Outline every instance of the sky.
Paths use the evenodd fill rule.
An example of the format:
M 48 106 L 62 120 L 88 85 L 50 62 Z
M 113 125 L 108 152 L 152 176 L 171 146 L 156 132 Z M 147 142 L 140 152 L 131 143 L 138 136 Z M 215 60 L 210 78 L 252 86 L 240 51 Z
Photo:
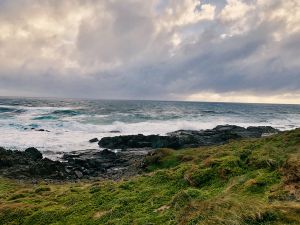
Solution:
M 300 0 L 135 0 L 0 0 L 0 95 L 7 96 L 63 97 L 109 99 L 145 99 L 235 102 L 300 103 Z

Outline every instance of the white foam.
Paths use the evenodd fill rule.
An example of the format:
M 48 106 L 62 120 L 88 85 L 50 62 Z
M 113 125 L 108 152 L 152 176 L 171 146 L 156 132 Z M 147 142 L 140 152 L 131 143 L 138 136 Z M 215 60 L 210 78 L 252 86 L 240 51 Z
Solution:
M 40 132 L 32 130 L 28 131 L 25 131 L 8 128 L 4 130 L 0 133 L 0 145 L 6 147 L 17 149 L 24 149 L 32 146 L 36 147 L 42 151 L 66 152 L 93 148 L 97 147 L 97 145 L 89 143 L 88 140 L 95 137 L 100 138 L 107 136 L 121 135 L 109 132 L 115 130 L 120 131 L 122 135 L 135 134 L 141 133 L 146 135 L 153 134 L 166 134 L 166 133 L 181 129 L 191 129 L 195 130 L 212 128 L 220 124 L 232 124 L 232 121 L 227 121 L 223 119 L 218 120 L 210 121 L 206 122 L 202 121 L 162 121 L 144 122 L 127 124 L 120 122 L 116 122 L 110 125 L 101 125 L 81 124 L 76 121 L 71 123 L 66 124 L 61 128 L 52 129 L 51 132 Z M 248 126 L 271 125 L 266 123 L 240 123 L 235 124 L 246 127 Z M 273 124 L 271 124 L 277 128 L 281 124 Z M 54 127 L 48 126 L 47 125 L 47 130 Z
M 233 124 L 245 127 L 250 126 L 272 126 L 284 130 L 290 129 L 296 127 L 300 127 L 300 114 L 293 114 L 278 116 L 275 118 L 271 118 L 265 121 L 258 121 L 254 118 L 245 116 L 227 115 L 210 115 L 194 117 L 187 115 L 181 119 L 171 120 L 148 120 L 143 122 L 133 123 L 128 123 L 117 121 L 110 124 L 101 124 L 96 121 L 105 118 L 109 115 L 80 115 L 61 118 L 60 120 L 33 120 L 33 118 L 58 110 L 71 110 L 75 108 L 67 107 L 22 107 L 17 106 L 12 108 L 26 109 L 26 112 L 16 115 L 12 118 L 0 119 L 0 145 L 7 148 L 24 150 L 29 147 L 35 147 L 42 151 L 65 152 L 94 148 L 98 147 L 96 142 L 92 144 L 87 141 L 94 137 L 101 138 L 107 136 L 125 135 L 134 134 L 159 134 L 163 135 L 170 132 L 182 129 L 200 130 L 201 129 L 210 129 L 221 124 Z M 50 132 L 40 132 L 33 130 L 25 130 L 23 129 L 33 123 Z M 112 133 L 109 131 L 117 131 L 121 133 Z M 4 107 L 12 107 L 10 106 L 0 105 Z

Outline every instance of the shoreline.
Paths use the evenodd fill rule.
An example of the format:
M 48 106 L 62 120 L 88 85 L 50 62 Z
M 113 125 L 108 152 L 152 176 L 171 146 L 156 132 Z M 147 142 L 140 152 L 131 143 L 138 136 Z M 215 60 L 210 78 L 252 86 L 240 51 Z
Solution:
M 150 155 L 157 149 L 165 148 L 174 149 L 178 149 L 195 148 L 207 146 L 216 146 L 226 144 L 233 140 L 237 140 L 251 138 L 259 138 L 265 135 L 270 135 L 282 132 L 269 126 L 251 127 L 245 128 L 233 125 L 220 125 L 212 129 L 196 131 L 194 130 L 181 130 L 172 132 L 165 136 L 157 135 L 123 135 L 111 137 L 105 137 L 100 140 L 96 139 L 89 141 L 98 144 L 99 149 L 93 149 L 77 151 L 65 152 L 60 161 L 45 158 L 39 150 L 33 147 L 29 148 L 24 151 L 10 151 L 0 147 L 1 160 L 0 175 L 11 178 L 20 179 L 45 179 L 56 180 L 107 179 L 116 180 L 125 179 L 142 173 L 145 167 L 145 158 Z

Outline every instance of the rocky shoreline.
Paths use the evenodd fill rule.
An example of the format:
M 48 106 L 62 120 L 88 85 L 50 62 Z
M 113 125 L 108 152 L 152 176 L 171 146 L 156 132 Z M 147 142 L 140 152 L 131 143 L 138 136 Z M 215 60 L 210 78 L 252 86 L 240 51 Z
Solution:
M 116 180 L 133 176 L 142 172 L 144 167 L 145 157 L 157 148 L 168 148 L 177 149 L 216 145 L 226 144 L 231 140 L 235 140 L 243 138 L 259 138 L 266 135 L 272 135 L 280 131 L 269 126 L 251 127 L 245 128 L 232 125 L 220 125 L 213 129 L 196 131 L 194 130 L 181 130 L 170 133 L 164 136 L 156 135 L 133 135 L 109 137 L 104 137 L 99 142 L 97 138 L 90 139 L 90 142 L 95 142 L 105 150 L 93 149 L 81 151 L 76 151 L 64 154 L 61 161 L 54 161 L 43 157 L 41 152 L 34 148 L 29 148 L 24 151 L 13 151 L 0 148 L 0 176 L 16 179 L 31 179 L 66 180 L 89 179 L 112 179 Z
M 43 158 L 41 153 L 37 149 L 33 148 L 26 149 L 25 151 L 17 151 L 7 150 L 0 147 L 0 176 L 15 179 L 56 180 L 98 179 L 110 179 L 117 180 L 121 178 L 127 178 L 136 175 L 141 172 L 143 159 L 151 149 L 134 149 L 115 153 L 112 151 L 106 149 L 102 150 L 96 149 L 80 151 L 76 151 L 69 153 L 63 155 L 62 161 L 55 161 L 47 158 Z
M 105 137 L 101 139 L 98 143 L 99 146 L 103 148 L 114 149 L 141 148 L 171 148 L 175 149 L 186 148 L 190 148 L 204 146 L 218 145 L 228 143 L 229 140 L 233 140 L 243 138 L 258 138 L 264 135 L 268 135 L 280 132 L 278 130 L 269 126 L 250 127 L 246 128 L 241 127 L 233 125 L 220 125 L 212 129 L 202 130 L 181 130 L 169 133 L 165 136 L 155 135 L 150 135 L 146 136 L 141 134 L 137 135 L 118 136 L 112 137 Z

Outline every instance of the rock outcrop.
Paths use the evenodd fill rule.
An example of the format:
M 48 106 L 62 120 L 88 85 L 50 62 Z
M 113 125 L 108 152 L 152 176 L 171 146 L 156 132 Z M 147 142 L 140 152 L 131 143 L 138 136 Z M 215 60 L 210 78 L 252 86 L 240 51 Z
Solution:
M 26 149 L 25 151 L 15 151 L 7 150 L 3 148 L 0 148 L 0 174 L 6 177 L 17 179 L 39 178 L 52 179 L 62 179 L 71 178 L 72 174 L 66 173 L 64 164 L 60 162 L 51 160 L 46 158 L 43 158 L 41 153 L 37 149 L 33 148 Z
M 65 153 L 63 157 L 65 161 L 64 163 L 68 171 L 80 172 L 83 178 L 89 178 L 96 177 L 113 179 L 117 179 L 129 177 L 138 174 L 141 170 L 141 165 L 143 161 L 145 155 L 153 149 L 129 149 L 126 151 L 120 151 L 116 153 L 107 149 L 101 151 L 98 149 L 92 149 L 90 150 L 80 151 L 76 151 L 69 153 Z
M 165 136 L 155 135 L 150 135 L 146 136 L 141 134 L 137 135 L 133 135 L 110 137 L 105 137 L 101 139 L 98 143 L 99 146 L 103 148 L 116 149 L 139 148 L 171 148 L 176 149 L 188 147 L 196 147 L 203 146 L 218 145 L 226 143 L 230 140 L 244 138 L 258 138 L 265 134 L 273 134 L 278 132 L 278 130 L 268 126 L 251 127 L 245 128 L 233 125 L 220 125 L 213 129 L 196 131 L 192 130 L 181 130 L 169 133 Z
M 16 179 L 42 179 L 65 180 L 104 178 L 117 179 L 129 177 L 137 174 L 142 171 L 145 156 L 154 149 L 159 148 L 171 148 L 176 149 L 188 147 L 194 147 L 224 144 L 233 139 L 248 138 L 257 138 L 263 135 L 276 133 L 279 131 L 271 127 L 250 127 L 246 128 L 229 125 L 222 125 L 210 130 L 190 131 L 192 130 L 181 130 L 172 132 L 165 136 L 153 135 L 133 135 L 102 138 L 98 143 L 100 147 L 107 148 L 103 150 L 97 149 L 92 149 L 80 151 L 75 151 L 63 154 L 62 161 L 54 161 L 47 158 L 43 158 L 42 154 L 35 148 L 29 148 L 24 151 L 13 151 L 0 148 L 0 175 Z M 125 150 L 112 151 L 112 149 L 127 149 Z
M 118 179 L 135 175 L 141 171 L 140 165 L 144 157 L 148 151 L 139 149 L 134 149 L 123 152 L 115 153 L 106 149 L 102 151 L 98 149 L 80 151 L 76 151 L 69 153 L 65 153 L 62 159 L 65 161 L 54 161 L 47 158 L 43 158 L 41 152 L 34 148 L 30 148 L 23 151 L 13 151 L 0 148 L 0 175 L 6 177 L 16 179 L 39 179 L 62 180 L 67 180 L 103 178 Z
M 99 141 L 98 138 L 94 138 L 89 140 L 90 143 L 94 143 Z

